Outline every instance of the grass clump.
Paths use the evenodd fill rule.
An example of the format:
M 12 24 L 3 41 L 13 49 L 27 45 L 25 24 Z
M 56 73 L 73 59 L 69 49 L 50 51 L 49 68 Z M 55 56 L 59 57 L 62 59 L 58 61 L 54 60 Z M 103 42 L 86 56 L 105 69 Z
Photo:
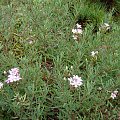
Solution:
M 99 120 L 97 119 L 114 120 L 119 119 L 120 105 L 119 98 L 120 100 L 120 71 L 119 67 L 120 63 L 119 32 L 120 31 L 119 22 L 115 17 L 112 10 L 106 11 L 106 8 L 99 1 L 95 3 L 87 0 L 60 0 L 56 1 L 44 0 L 46 1 L 38 0 L 19 0 L 21 1 L 12 0 L 7 2 L 1 1 L 0 36 L 0 102 L 0 120 L 24 119 L 37 120 L 83 120 Z M 75 41 L 72 37 L 72 30 L 77 23 L 81 25 L 82 33 Z M 104 28 L 104 32 L 100 30 Z M 80 31 L 76 29 L 78 33 Z M 5 81 L 9 81 L 9 83 Z

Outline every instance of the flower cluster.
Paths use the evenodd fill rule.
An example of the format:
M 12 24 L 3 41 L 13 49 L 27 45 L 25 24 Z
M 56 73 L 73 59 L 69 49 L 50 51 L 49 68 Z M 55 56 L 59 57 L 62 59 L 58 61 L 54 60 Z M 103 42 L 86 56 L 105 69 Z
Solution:
M 74 40 L 77 40 L 79 36 L 79 35 L 83 33 L 82 26 L 81 25 L 77 23 L 76 26 L 76 28 L 74 29 L 72 29 L 73 37 Z
M 116 90 L 111 93 L 111 98 L 113 99 L 117 97 L 118 91 Z
M 80 76 L 79 78 L 78 75 L 73 75 L 73 77 L 68 78 L 68 80 L 70 83 L 70 85 L 74 86 L 76 89 L 79 85 L 80 87 L 83 83 L 83 81 Z
M 20 77 L 19 70 L 18 68 L 13 68 L 10 70 L 9 71 L 8 79 L 4 82 L 9 83 L 14 82 L 17 81 L 18 81 L 23 78 Z

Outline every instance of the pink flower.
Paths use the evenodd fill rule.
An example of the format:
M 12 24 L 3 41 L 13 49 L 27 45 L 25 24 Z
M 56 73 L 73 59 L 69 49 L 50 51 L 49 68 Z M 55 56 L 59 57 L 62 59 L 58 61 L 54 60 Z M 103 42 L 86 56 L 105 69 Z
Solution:
M 72 29 L 73 37 L 74 40 L 76 40 L 80 37 L 78 36 L 83 34 L 82 26 L 81 25 L 77 23 L 75 28 Z
M 82 29 L 77 29 L 77 33 L 82 34 L 83 33 Z
M 68 79 L 70 83 L 70 85 L 74 86 L 76 89 L 79 85 L 80 87 L 83 83 L 82 84 L 83 81 L 80 76 L 79 78 L 78 75 L 73 75 L 73 77 L 68 78 Z
M 82 34 L 83 30 L 82 32 L 82 29 L 78 28 L 80 29 L 76 28 L 78 29 L 72 29 L 73 34 Z
M 10 70 L 9 71 L 8 79 L 4 82 L 9 83 L 18 81 L 23 78 L 20 77 L 19 70 L 18 68 L 13 68 Z
M 111 94 L 111 98 L 113 99 L 117 97 L 118 91 L 116 90 L 115 92 L 114 90 Z
M 9 74 L 12 75 L 13 75 L 17 76 L 19 73 L 19 69 L 17 68 L 11 68 L 13 69 L 9 70 Z

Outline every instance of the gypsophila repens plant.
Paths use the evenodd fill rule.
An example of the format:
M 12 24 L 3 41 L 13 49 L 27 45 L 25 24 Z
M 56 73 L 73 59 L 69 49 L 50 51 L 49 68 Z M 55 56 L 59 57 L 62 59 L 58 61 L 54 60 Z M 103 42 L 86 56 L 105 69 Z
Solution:
M 103 0 L 33 0 L 0 0 L 0 6 L 1 10 L 0 15 L 0 85 L 0 120 L 119 120 L 120 118 L 120 36 L 119 0 L 106 0 L 106 2 Z

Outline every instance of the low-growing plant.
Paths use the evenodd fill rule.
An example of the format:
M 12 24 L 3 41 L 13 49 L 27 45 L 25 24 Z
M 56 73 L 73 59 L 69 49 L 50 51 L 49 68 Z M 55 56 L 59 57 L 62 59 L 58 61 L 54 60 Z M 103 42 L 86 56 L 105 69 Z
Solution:
M 119 69 L 120 61 L 119 52 L 120 54 L 119 30 L 120 32 L 119 22 L 114 15 L 114 11 L 118 11 L 119 7 L 119 1 L 115 0 L 115 5 L 108 11 L 106 11 L 106 7 L 100 1 L 96 0 L 93 2 L 90 0 L 51 0 L 19 0 L 21 1 L 13 0 L 9 0 L 5 1 L 1 1 L 0 26 L 0 120 L 73 120 L 116 120 L 120 118 L 120 67 Z

